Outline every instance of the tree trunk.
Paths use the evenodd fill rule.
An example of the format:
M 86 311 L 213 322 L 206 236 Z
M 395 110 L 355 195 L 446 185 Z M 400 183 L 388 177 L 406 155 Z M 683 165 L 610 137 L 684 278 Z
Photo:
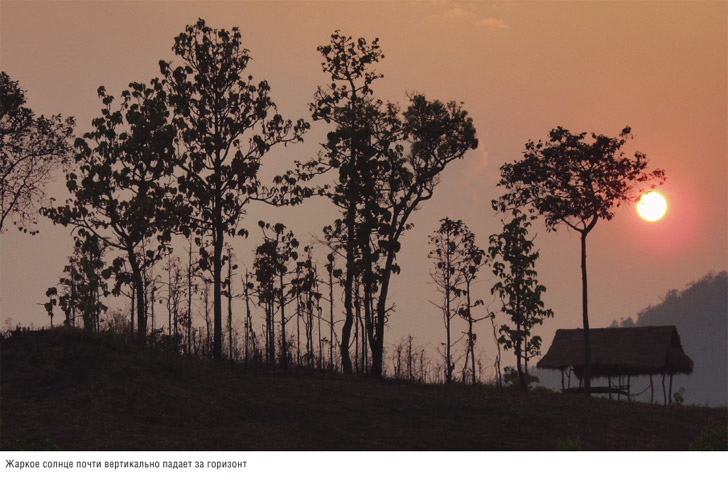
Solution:
M 300 287 L 296 287 L 299 288 L 295 290 L 296 298 L 296 360 L 297 366 L 301 366 L 300 339 L 300 325 L 302 309 L 301 303 L 302 299 L 302 296 Z M 300 274 L 301 273 L 297 272 L 297 280 L 301 279 L 300 278 Z
M 222 227 L 219 223 L 219 218 L 216 222 L 215 230 L 213 234 L 214 241 L 213 262 L 213 289 L 214 311 L 213 338 L 213 358 L 217 360 L 222 360 L 222 299 L 221 277 L 222 269 L 222 256 L 223 242 Z
M 228 249 L 228 298 L 227 302 L 228 308 L 228 327 L 229 355 L 229 360 L 232 361 L 233 359 L 233 345 L 232 322 L 232 260 L 231 249 Z
M 192 296 L 192 278 L 193 274 L 192 255 L 192 245 L 190 242 L 189 246 L 188 263 L 188 296 L 187 319 L 187 354 L 190 355 L 191 353 L 191 328 L 192 316 L 191 312 Z
M 334 336 L 334 314 L 333 291 L 333 260 L 331 260 L 329 268 L 329 292 L 330 310 L 329 337 L 330 341 L 329 352 L 329 368 L 333 370 L 333 358 Z
M 135 284 L 133 283 L 131 284 L 130 295 L 131 304 L 130 307 L 130 325 L 129 330 L 130 336 L 134 337 L 134 328 L 135 306 Z M 52 314 L 51 319 L 52 321 Z
M 473 323 L 473 319 L 471 313 L 471 307 L 470 284 L 469 280 L 466 285 L 467 287 L 466 294 L 467 292 L 467 308 L 469 329 L 468 333 L 471 359 L 472 385 L 475 386 L 476 384 L 476 373 L 474 353 L 474 344 Z
M 591 359 L 590 338 L 588 314 L 587 281 L 586 248 L 586 232 L 581 232 L 581 260 L 582 282 L 582 290 L 584 341 L 585 364 L 584 373 L 584 392 L 588 397 L 591 392 L 591 388 L 590 384 L 591 378 Z
M 136 256 L 133 250 L 128 250 L 128 257 L 132 270 L 136 293 L 137 321 L 138 338 L 140 343 L 144 344 L 146 339 L 146 313 L 144 287 L 143 274 L 137 262 Z
M 354 232 L 354 215 L 350 212 L 350 219 L 347 219 L 348 235 L 346 257 L 346 276 L 344 285 L 345 297 L 344 301 L 345 311 L 345 321 L 342 330 L 340 348 L 342 367 L 342 372 L 349 375 L 353 374 L 352 364 L 349 353 L 349 344 L 353 322 L 353 298 L 354 258 L 354 251 L 353 249 L 355 241 Z
M 249 358 L 249 342 L 251 338 L 251 328 L 252 326 L 249 299 L 248 278 L 246 270 L 246 280 L 244 284 L 244 293 L 246 309 L 245 334 L 244 349 L 245 357 L 245 361 L 247 365 Z
M 284 370 L 287 368 L 287 347 L 285 325 L 286 321 L 285 316 L 285 303 L 284 280 L 284 274 L 282 271 L 279 276 L 279 286 L 280 284 L 279 300 L 281 323 L 281 351 L 280 358 L 281 364 Z

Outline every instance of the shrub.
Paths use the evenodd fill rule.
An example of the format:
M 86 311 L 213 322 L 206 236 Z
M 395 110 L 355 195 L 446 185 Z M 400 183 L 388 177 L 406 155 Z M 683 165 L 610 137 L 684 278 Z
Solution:
M 725 422 L 721 423 L 716 421 L 712 421 L 702 429 L 697 439 L 690 445 L 689 449 L 697 451 L 724 451 L 728 450 L 728 427 Z

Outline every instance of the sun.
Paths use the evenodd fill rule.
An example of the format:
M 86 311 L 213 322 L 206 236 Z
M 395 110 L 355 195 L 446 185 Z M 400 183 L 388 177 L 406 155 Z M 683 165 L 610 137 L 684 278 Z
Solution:
M 653 191 L 642 195 L 641 199 L 637 204 L 637 212 L 644 220 L 652 222 L 656 221 L 662 218 L 666 212 L 667 206 L 666 202 L 663 196 L 657 192 Z

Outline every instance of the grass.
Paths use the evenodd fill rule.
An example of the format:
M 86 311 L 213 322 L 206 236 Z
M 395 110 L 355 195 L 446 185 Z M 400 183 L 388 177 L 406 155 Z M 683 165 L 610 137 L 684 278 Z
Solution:
M 58 329 L 17 333 L 2 340 L 0 428 L 2 450 L 476 450 L 675 450 L 725 448 L 726 408 L 660 406 L 546 392 L 534 393 L 507 392 L 485 387 L 431 385 L 351 377 L 301 370 L 284 373 L 278 370 L 256 369 L 141 350 L 115 335 L 93 335 L 78 330 Z

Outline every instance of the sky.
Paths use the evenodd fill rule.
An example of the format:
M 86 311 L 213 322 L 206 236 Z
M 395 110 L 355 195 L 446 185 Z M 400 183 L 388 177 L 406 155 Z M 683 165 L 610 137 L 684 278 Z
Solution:
M 312 1 L 308 2 L 122 1 L 0 1 L 0 67 L 27 92 L 28 104 L 37 114 L 75 116 L 79 135 L 87 130 L 101 108 L 95 92 L 100 85 L 116 96 L 132 81 L 148 81 L 159 74 L 158 60 L 177 61 L 171 50 L 174 36 L 201 17 L 213 28 L 239 27 L 251 55 L 250 74 L 271 84 L 271 95 L 284 117 L 310 119 L 308 105 L 317 86 L 327 82 L 316 47 L 327 43 L 333 30 L 355 37 L 378 38 L 385 57 L 376 68 L 384 77 L 373 85 L 376 96 L 405 105 L 408 93 L 423 92 L 430 99 L 461 101 L 473 118 L 481 146 L 447 168 L 434 195 L 413 217 L 414 228 L 404 237 L 400 259 L 402 273 L 394 278 L 392 299 L 397 305 L 387 332 L 390 346 L 410 334 L 434 356 L 445 335 L 439 311 L 430 301 L 439 301 L 432 279 L 427 240 L 443 217 L 461 219 L 473 230 L 480 248 L 487 248 L 489 235 L 500 232 L 500 222 L 489 202 L 504 192 L 496 187 L 500 165 L 521 158 L 526 141 L 544 139 L 553 127 L 615 136 L 629 124 L 635 137 L 624 146 L 627 153 L 642 151 L 652 167 L 666 170 L 667 181 L 660 189 L 669 204 L 664 219 L 650 223 L 639 218 L 633 205 L 622 207 L 611 222 L 600 222 L 588 237 L 589 309 L 591 327 L 604 327 L 659 302 L 668 291 L 728 267 L 728 4 L 724 2 L 580 2 Z M 48 318 L 41 305 L 47 288 L 55 285 L 71 249 L 70 231 L 41 218 L 40 233 L 32 237 L 11 229 L 0 236 L 0 319 L 17 324 L 47 325 Z M 556 329 L 581 327 L 580 237 L 564 229 L 547 233 L 541 220 L 532 229 L 541 255 L 536 266 L 554 316 L 539 329 L 545 353 Z M 294 209 L 249 208 L 246 218 L 252 231 L 259 219 L 285 222 L 304 244 L 320 235 L 322 227 L 334 219 L 335 210 L 322 199 L 314 199 Z M 316 123 L 301 144 L 275 150 L 264 159 L 262 175 L 266 178 L 316 154 L 328 129 Z M 232 241 L 237 261 L 250 267 L 260 235 L 251 234 L 250 239 Z M 487 268 L 482 270 L 474 290 L 494 312 L 500 306 L 488 293 L 495 280 Z M 492 340 L 478 340 L 479 351 L 489 363 L 496 353 Z M 67 198 L 62 181 L 56 181 L 47 192 L 61 202 Z M 490 325 L 483 322 L 475 332 L 491 337 Z

